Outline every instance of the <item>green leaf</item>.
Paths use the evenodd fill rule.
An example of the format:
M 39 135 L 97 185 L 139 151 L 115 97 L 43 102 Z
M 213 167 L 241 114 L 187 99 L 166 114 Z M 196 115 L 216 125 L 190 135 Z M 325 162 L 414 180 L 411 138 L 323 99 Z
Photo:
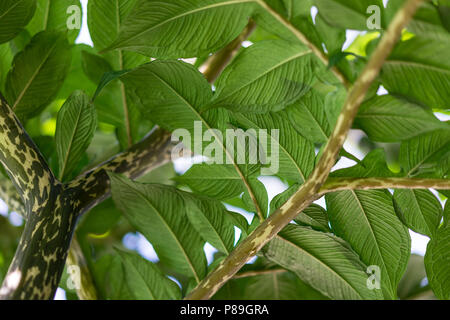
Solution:
M 381 148 L 370 151 L 363 160 L 354 166 L 334 171 L 329 175 L 332 177 L 350 177 L 355 178 L 378 177 L 391 177 L 396 175 L 387 167 L 385 150 Z
M 314 229 L 324 232 L 331 232 L 329 225 L 328 214 L 324 208 L 316 204 L 312 204 L 302 211 L 294 220 L 298 225 L 304 226 L 310 226 Z
M 388 95 L 377 96 L 363 103 L 359 111 L 355 120 L 356 126 L 363 129 L 368 135 L 371 140 L 381 142 L 396 142 L 400 140 L 406 140 L 426 132 L 441 128 L 449 128 L 449 125 L 437 119 L 430 110 L 427 110 L 420 106 L 409 102 L 405 100 Z
M 212 105 L 219 107 L 226 107 L 234 111 L 243 112 L 266 113 L 270 111 L 278 111 L 295 101 L 307 92 L 314 79 L 313 75 L 317 65 L 315 58 L 310 49 L 300 44 L 296 44 L 281 40 L 269 40 L 257 43 L 243 50 L 223 72 L 216 83 L 217 90 Z
M 132 300 L 133 297 L 127 285 L 126 276 L 122 262 L 118 255 L 114 255 L 106 254 L 96 261 L 93 267 L 93 276 L 100 294 L 103 299 L 114 300 Z
M 384 63 L 381 74 L 381 81 L 383 86 L 392 94 L 400 94 L 410 99 L 414 99 L 432 108 L 448 108 L 448 102 L 450 99 L 450 64 L 449 59 L 446 59 L 446 53 L 450 51 L 450 41 L 438 41 L 434 39 L 417 37 L 413 37 L 412 39 L 398 43 L 386 62 Z
M 6 84 L 6 94 L 8 100 L 16 114 L 22 119 L 36 115 L 51 102 L 58 92 L 62 85 L 70 68 L 71 52 L 66 38 L 64 34 L 55 32 L 46 31 L 36 34 L 23 51 L 16 55 L 13 61 L 13 66 L 8 74 Z
M 141 102 L 139 106 L 141 111 L 144 116 L 160 125 L 170 131 L 173 131 L 179 128 L 184 128 L 194 133 L 194 121 L 202 121 L 206 123 L 203 119 L 202 108 L 208 103 L 212 96 L 212 91 L 210 86 L 200 72 L 191 65 L 183 62 L 174 60 L 160 61 L 157 60 L 141 66 L 121 76 L 121 80 L 128 86 L 132 87 L 135 93 Z
M 109 62 L 102 57 L 88 52 L 83 50 L 81 53 L 82 61 L 82 65 L 84 73 L 88 76 L 91 81 L 97 84 L 99 83 L 105 73 L 113 71 L 113 70 Z
M 401 221 L 409 228 L 418 233 L 429 236 L 431 239 L 439 226 L 443 214 L 441 205 L 438 199 L 428 190 L 397 189 L 394 193 L 394 201 L 396 212 Z
M 158 267 L 151 262 L 146 260 L 137 254 L 116 249 L 122 261 L 124 268 L 126 281 L 131 293 L 136 300 L 177 300 L 181 299 L 181 291 L 177 284 L 165 276 L 163 274 Z
M 232 115 L 239 124 L 241 128 L 260 130 L 259 138 L 260 152 L 262 148 L 267 160 L 271 155 L 271 168 L 265 168 L 268 175 L 276 175 L 297 183 L 304 183 L 313 169 L 315 156 L 313 143 L 308 141 L 295 131 L 293 127 L 277 113 L 269 113 L 265 115 L 253 114 L 239 114 L 237 113 Z M 267 141 L 261 141 L 261 132 L 267 133 L 264 136 Z
M 0 90 L 5 93 L 4 89 L 6 80 L 6 77 L 11 66 L 12 61 L 13 59 L 13 55 L 10 48 L 9 44 L 5 43 L 7 44 L 1 44 L 0 47 Z
M 95 47 L 99 51 L 104 49 L 115 41 L 125 20 L 135 5 L 138 0 L 92 0 L 88 2 L 88 24 L 91 37 Z M 115 70 L 122 70 L 136 67 L 141 64 L 150 61 L 147 57 L 131 52 L 124 52 L 120 49 L 113 52 L 109 52 L 104 55 L 105 59 L 110 63 Z
M 324 295 L 332 299 L 382 299 L 381 290 L 371 290 L 366 286 L 369 277 L 366 273 L 366 266 L 360 261 L 358 256 L 345 241 L 330 234 L 316 231 L 307 227 L 288 225 L 263 249 L 264 256 L 270 260 L 293 272 L 303 281 Z
M 162 58 L 186 58 L 198 56 L 214 52 L 223 47 L 237 37 L 247 24 L 254 7 L 254 0 L 204 0 L 200 1 L 178 0 L 173 0 L 162 2 L 154 0 L 138 0 L 134 9 L 126 19 L 120 30 L 118 38 L 108 49 L 121 49 L 135 51 L 151 57 Z M 177 41 L 173 41 L 176 37 Z
M 425 256 L 425 264 L 428 281 L 434 293 L 439 299 L 446 300 L 450 300 L 450 272 L 449 274 L 448 269 L 450 258 L 450 224 L 448 223 L 438 229 L 434 238 L 432 238 L 428 244 Z
M 36 0 L 2 0 L 0 4 L 0 44 L 7 42 L 17 36 L 29 22 L 32 18 L 35 12 L 36 8 Z
M 398 295 L 400 299 L 407 299 L 415 295 L 421 288 L 421 282 L 425 279 L 426 275 L 425 267 L 424 262 L 424 257 L 416 254 L 412 254 L 408 263 L 407 268 L 399 284 L 398 291 Z
M 300 280 L 296 275 L 289 271 L 280 269 L 272 272 L 268 269 L 266 274 L 257 275 L 229 280 L 224 286 L 213 298 L 220 300 L 326 300 L 327 298 Z
M 294 128 L 304 137 L 314 143 L 323 143 L 327 141 L 331 132 L 331 128 L 327 116 L 323 97 L 315 90 L 312 90 L 293 104 L 287 107 L 284 111 L 279 113 L 287 120 L 290 121 Z
M 232 198 L 241 194 L 242 190 L 242 180 L 236 171 L 234 166 L 230 165 L 208 164 L 202 163 L 204 164 L 195 164 L 185 173 L 181 176 L 175 178 L 175 180 L 190 187 L 194 191 L 199 194 L 202 194 L 220 200 L 227 200 Z
M 93 0 L 88 2 L 88 25 L 92 40 L 97 51 L 103 50 L 113 42 L 117 38 L 119 31 L 127 17 L 136 3 L 136 0 Z M 141 116 L 134 101 L 130 92 L 133 88 L 126 87 L 122 82 L 117 82 L 103 90 L 103 96 L 111 96 L 115 106 L 113 110 L 109 107 L 108 113 L 118 121 L 114 124 L 118 129 L 117 134 L 121 145 L 123 149 L 129 147 L 140 139 L 139 131 L 141 123 Z M 103 55 L 104 59 L 111 65 L 112 69 L 118 71 L 130 69 L 149 61 L 147 57 L 141 55 L 133 52 L 125 52 L 121 50 L 117 50 Z
M 231 217 L 227 217 L 227 212 L 223 205 L 218 201 L 202 197 L 197 197 L 187 193 L 183 193 L 186 207 L 186 211 L 189 221 L 205 241 L 209 242 L 213 246 L 219 251 L 228 255 L 232 250 L 234 246 L 234 228 Z
M 326 196 L 327 209 L 332 229 L 336 235 L 346 240 L 359 255 L 362 261 L 369 266 L 374 265 L 380 268 L 381 288 L 385 297 L 391 299 L 395 299 L 398 284 L 405 269 L 410 255 L 411 240 L 407 229 L 396 216 L 392 201 L 392 197 L 387 190 L 353 191 L 332 192 Z
M 369 18 L 373 13 L 367 13 L 367 10 L 370 6 L 375 5 L 380 9 L 380 20 L 383 16 L 384 7 L 381 0 L 314 0 L 314 4 L 317 6 L 319 13 L 325 20 L 330 25 L 344 29 L 364 30 L 368 30 L 367 22 Z
M 450 151 L 450 130 L 437 130 L 414 138 L 403 142 L 400 147 L 399 156 L 400 165 L 405 173 L 405 175 L 409 177 L 432 176 L 441 178 L 447 173 L 450 167 L 449 159 Z
M 118 207 L 132 226 L 141 233 L 151 242 L 161 261 L 170 268 L 175 271 L 194 278 L 197 284 L 205 276 L 206 268 L 206 260 L 203 250 L 204 241 L 188 221 L 184 200 L 182 196 L 172 187 L 158 185 L 137 183 L 116 174 L 110 174 L 112 189 L 112 197 Z
M 256 174 L 259 169 L 259 165 L 242 164 L 239 160 L 239 155 L 235 151 L 241 144 L 239 139 L 231 138 L 239 141 L 234 144 L 234 149 L 227 145 L 232 141 L 224 141 L 225 129 L 229 121 L 227 111 L 223 108 L 206 110 L 204 108 L 212 97 L 211 87 L 201 73 L 191 65 L 180 61 L 172 60 L 161 61 L 157 60 L 141 66 L 123 75 L 121 79 L 128 86 L 134 87 L 134 93 L 140 102 L 140 109 L 143 115 L 169 131 L 176 131 L 174 135 L 180 134 L 185 148 L 202 155 L 209 156 L 201 143 L 199 135 L 203 135 L 204 131 L 209 134 L 211 143 L 207 145 L 218 149 L 221 163 L 231 164 L 236 172 L 232 177 L 239 177 L 244 191 L 248 193 L 252 199 L 263 198 L 262 192 L 253 189 L 250 177 Z M 212 192 L 206 193 L 210 196 L 220 195 L 219 190 L 227 189 L 227 187 L 210 187 Z M 224 177 L 230 176 L 229 170 L 216 166 L 213 170 L 223 170 L 227 172 L 218 174 L 219 180 Z M 265 214 L 263 203 L 258 203 L 261 214 Z M 248 158 L 247 154 L 239 154 L 243 157 Z M 225 195 L 219 198 L 224 199 Z
M 426 38 L 434 38 L 440 40 L 448 41 L 449 33 L 444 27 L 445 21 L 441 21 L 441 20 L 438 8 L 435 4 L 427 2 L 423 2 L 416 12 L 413 18 L 407 26 L 408 31 L 418 36 Z M 384 25 L 387 26 L 392 20 L 396 12 L 405 4 L 405 0 L 394 1 L 388 2 L 384 17 Z
M 91 104 L 87 95 L 80 91 L 76 91 L 70 96 L 61 108 L 58 114 L 57 125 L 55 136 L 59 162 L 59 177 L 62 182 L 73 172 L 89 145 L 93 137 L 97 124 L 97 116 L 94 106 Z
M 81 24 L 82 14 L 82 7 L 79 0 L 60 0 L 56 1 L 52 0 L 37 0 L 37 7 L 35 15 L 27 27 L 31 34 L 33 35 L 41 31 L 50 30 L 66 32 L 70 43 L 74 42 L 80 32 L 80 28 L 68 28 L 68 22 L 74 22 L 71 18 L 78 19 L 77 14 L 80 13 L 79 20 Z M 80 10 L 78 11 L 67 10 L 73 6 L 77 6 Z
M 122 215 L 120 211 L 115 207 L 114 203 L 111 198 L 110 198 L 100 203 L 90 210 L 88 214 L 84 215 L 83 216 L 77 228 L 77 234 L 88 235 L 86 234 L 102 235 L 111 230 L 118 222 Z

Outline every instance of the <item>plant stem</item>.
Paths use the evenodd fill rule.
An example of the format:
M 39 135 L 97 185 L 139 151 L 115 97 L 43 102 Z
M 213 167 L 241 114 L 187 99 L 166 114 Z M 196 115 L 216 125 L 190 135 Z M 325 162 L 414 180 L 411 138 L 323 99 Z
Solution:
M 186 298 L 193 300 L 209 299 L 230 279 L 236 274 L 249 259 L 253 256 L 269 241 L 303 210 L 315 200 L 320 197 L 319 190 L 326 181 L 346 138 L 361 104 L 371 84 L 378 75 L 383 63 L 389 55 L 400 36 L 402 30 L 408 23 L 423 0 L 409 0 L 397 13 L 363 71 L 348 94 L 345 104 L 338 118 L 337 123 L 320 159 L 312 174 L 297 192 L 280 208 L 276 212 L 263 222 L 242 242 L 232 251 L 230 255 L 195 288 Z
M 256 27 L 254 21 L 250 20 L 250 21 L 244 30 L 240 35 L 224 48 L 219 51 L 207 59 L 207 60 L 201 68 L 200 66 L 200 71 L 204 74 L 205 78 L 211 83 L 214 83 L 217 78 L 222 72 L 229 63 L 235 56 L 238 52 L 241 47 L 243 42 L 249 37 Z

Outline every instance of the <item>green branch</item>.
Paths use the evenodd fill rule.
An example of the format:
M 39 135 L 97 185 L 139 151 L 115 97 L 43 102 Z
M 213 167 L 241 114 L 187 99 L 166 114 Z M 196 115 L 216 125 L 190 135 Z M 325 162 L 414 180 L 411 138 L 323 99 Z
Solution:
M 409 0 L 397 13 L 363 71 L 348 94 L 345 104 L 338 118 L 337 123 L 320 159 L 312 174 L 302 186 L 285 204 L 266 220 L 239 245 L 235 249 L 232 253 L 193 290 L 186 298 L 196 300 L 211 298 L 223 285 L 236 274 L 249 259 L 253 256 L 304 209 L 321 196 L 318 192 L 327 179 L 341 149 L 360 106 L 371 84 L 378 75 L 383 64 L 401 35 L 401 31 L 408 23 L 423 0 Z

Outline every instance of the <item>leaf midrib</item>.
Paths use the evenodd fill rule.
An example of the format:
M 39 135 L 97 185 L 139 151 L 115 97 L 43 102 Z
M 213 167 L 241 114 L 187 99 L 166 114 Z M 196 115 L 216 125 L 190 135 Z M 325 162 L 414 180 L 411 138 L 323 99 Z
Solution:
M 356 200 L 359 207 L 362 213 L 362 215 L 366 221 L 373 238 L 375 241 L 376 246 L 375 246 L 381 260 L 386 271 L 388 270 L 384 257 L 381 252 L 377 236 L 376 236 L 371 224 L 367 216 L 365 211 L 359 198 L 354 190 L 350 190 L 350 191 Z M 387 272 L 388 274 L 389 285 L 390 285 L 389 291 L 391 290 L 392 284 L 392 283 L 389 272 Z
M 16 100 L 12 108 L 14 110 L 18 105 L 21 101 L 32 83 L 35 79 L 42 68 L 47 62 L 49 57 L 52 53 L 56 47 L 57 43 L 57 41 L 55 41 L 55 42 L 50 49 L 41 63 L 37 68 L 35 72 L 32 75 L 29 80 L 24 87 Z
M 18 5 L 24 1 L 25 0 L 19 0 L 8 9 L 0 16 L 0 20 L 5 16 L 12 10 L 18 6 Z
M 192 10 L 187 11 L 172 17 L 157 24 L 148 28 L 147 28 L 131 37 L 126 40 L 128 42 L 133 40 L 139 37 L 144 34 L 149 32 L 162 26 L 170 22 L 191 14 L 195 14 L 195 13 L 208 10 L 213 8 L 225 6 L 233 4 L 249 3 L 254 2 L 258 2 L 255 0 L 230 0 L 230 1 L 213 4 L 203 7 Z
M 385 65 L 393 64 L 400 65 L 402 64 L 409 65 L 417 66 L 425 69 L 429 69 L 440 72 L 450 74 L 450 70 L 443 67 L 440 67 L 423 63 L 422 62 L 412 61 L 398 60 L 392 59 L 394 60 L 387 60 L 385 63 Z
M 77 114 L 77 116 L 76 120 L 74 124 L 75 124 L 73 128 L 71 137 L 69 141 L 69 145 L 66 151 L 66 154 L 64 158 L 63 164 L 61 169 L 60 178 L 61 181 L 64 177 L 65 171 L 70 153 L 72 148 L 74 138 L 78 128 L 80 121 L 81 115 L 83 111 L 83 106 L 82 106 Z
M 313 260 L 317 261 L 327 269 L 331 271 L 332 274 L 334 274 L 346 284 L 346 286 L 352 289 L 356 295 L 363 299 L 363 298 L 360 294 L 349 282 L 333 269 L 311 253 L 292 242 L 286 239 L 279 235 L 277 235 L 276 238 L 280 239 L 290 245 L 294 247 L 298 250 L 301 251 L 312 258 Z
M 169 232 L 169 233 L 173 238 L 180 249 L 191 270 L 192 271 L 194 276 L 197 283 L 197 285 L 200 281 L 200 279 L 193 265 L 184 248 L 180 242 L 170 226 L 164 218 L 160 211 L 156 209 L 156 208 L 145 195 L 139 189 L 135 188 L 133 188 L 136 192 L 157 214 L 161 221 Z

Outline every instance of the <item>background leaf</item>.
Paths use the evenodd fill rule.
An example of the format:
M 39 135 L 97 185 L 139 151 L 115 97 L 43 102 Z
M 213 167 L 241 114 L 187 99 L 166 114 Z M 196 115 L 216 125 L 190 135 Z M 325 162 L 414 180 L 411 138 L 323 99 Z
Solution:
M 340 239 L 331 235 L 313 230 L 307 227 L 289 225 L 263 249 L 264 255 L 268 259 L 293 272 L 301 279 L 315 289 L 332 299 L 382 299 L 381 290 L 369 290 L 366 284 L 368 276 L 365 272 L 366 267 L 348 245 Z
M 60 89 L 69 70 L 71 58 L 71 52 L 66 38 L 64 34 L 51 31 L 45 31 L 35 35 L 23 51 L 16 55 L 13 61 L 13 66 L 8 74 L 6 84 L 6 94 L 8 101 L 15 112 L 21 119 L 31 117 L 37 114 L 52 101 Z
M 431 111 L 420 106 L 398 98 L 388 95 L 377 96 L 363 103 L 355 120 L 356 125 L 364 130 L 368 135 L 371 140 L 382 142 L 394 142 L 411 138 L 426 132 L 441 128 L 448 128 L 447 124 L 438 120 Z
M 198 56 L 216 51 L 238 36 L 248 22 L 248 18 L 252 13 L 254 4 L 252 0 L 204 0 L 200 1 L 178 0 L 172 0 L 163 2 L 152 0 L 138 0 L 134 10 L 130 14 L 125 21 L 117 39 L 108 49 L 117 49 L 132 50 L 154 58 L 186 58 Z M 171 41 L 176 37 L 178 41 Z
M 442 208 L 438 199 L 428 190 L 397 189 L 394 193 L 394 203 L 396 212 L 400 219 L 406 226 L 414 231 L 428 236 L 432 238 L 438 227 L 442 218 Z
M 0 4 L 0 44 L 7 42 L 12 39 L 19 34 L 32 18 L 35 12 L 36 8 L 36 0 L 2 0 Z
M 428 280 L 433 291 L 439 299 L 448 300 L 450 299 L 450 275 L 448 272 L 448 267 L 450 259 L 450 224 L 446 223 L 437 230 L 435 238 L 432 238 L 428 244 L 425 256 L 425 264 Z
M 78 6 L 80 14 L 79 18 L 81 23 L 82 15 L 82 7 L 79 0 L 37 0 L 37 7 L 35 15 L 27 27 L 27 30 L 33 35 L 41 31 L 48 30 L 67 32 L 67 37 L 70 43 L 74 43 L 80 31 L 78 28 L 70 29 L 67 28 L 68 21 L 74 13 L 71 11 L 68 13 L 69 6 Z
M 97 115 L 94 107 L 90 102 L 88 97 L 82 91 L 76 91 L 69 97 L 62 107 L 58 114 L 57 125 L 55 136 L 59 162 L 59 177 L 62 182 L 72 173 L 88 147 L 93 137 L 97 124 Z
M 164 276 L 158 267 L 151 262 L 146 260 L 140 256 L 136 254 L 120 250 L 116 250 L 120 255 L 124 268 L 127 284 L 133 296 L 136 300 L 174 300 L 181 299 L 181 294 L 180 289 L 176 283 Z
M 335 234 L 347 241 L 358 254 L 363 262 L 368 266 L 375 265 L 381 269 L 381 288 L 386 298 L 393 299 L 397 297 L 397 286 L 406 267 L 411 251 L 411 240 L 407 229 L 396 216 L 393 206 L 392 197 L 386 190 L 356 190 L 354 191 L 344 191 L 331 193 L 326 195 L 327 209 L 332 229 Z
M 205 276 L 206 268 L 206 259 L 203 252 L 204 242 L 198 233 L 193 230 L 192 225 L 188 222 L 183 198 L 171 187 L 161 185 L 143 184 L 137 183 L 118 175 L 111 174 L 112 192 L 113 199 L 126 218 L 134 228 L 145 236 L 153 245 L 161 261 L 175 271 L 194 278 L 197 283 Z
M 234 111 L 245 112 L 266 113 L 270 111 L 277 111 L 294 102 L 308 90 L 314 79 L 315 63 L 311 50 L 304 46 L 295 44 L 280 40 L 259 42 L 243 50 L 224 71 L 219 78 L 216 84 L 217 89 L 213 103 L 216 106 L 226 107 Z

